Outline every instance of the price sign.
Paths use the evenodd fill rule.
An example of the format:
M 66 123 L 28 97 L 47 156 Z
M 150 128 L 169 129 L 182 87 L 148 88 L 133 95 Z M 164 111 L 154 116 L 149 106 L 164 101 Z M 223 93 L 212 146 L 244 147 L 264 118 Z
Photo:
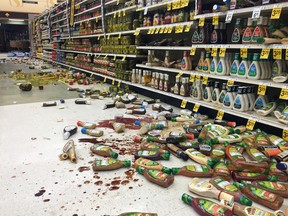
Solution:
M 196 47 L 192 47 L 190 51 L 190 55 L 193 56 L 195 55 L 196 51 Z
M 190 77 L 189 82 L 192 82 L 192 84 L 195 80 L 195 74 L 191 74 Z
M 230 86 L 234 85 L 234 80 L 231 80 L 231 79 L 227 81 L 227 87 Z
M 119 33 L 118 38 L 119 40 L 121 37 L 121 33 Z
M 169 26 L 168 29 L 167 33 L 172 33 L 173 29 L 173 26 Z
M 104 59 L 106 59 L 108 55 L 107 53 L 104 57 Z
M 154 33 L 157 34 L 159 33 L 160 29 L 161 28 L 156 28 Z
M 116 18 L 117 14 L 117 12 L 114 12 L 113 18 Z
M 175 33 L 182 33 L 184 29 L 184 26 L 182 25 L 178 25 L 180 26 L 176 26 L 175 31 Z
M 263 48 L 260 55 L 260 59 L 268 59 L 270 51 L 270 48 Z
M 282 139 L 285 139 L 283 140 L 288 141 L 288 129 L 283 129 L 282 135 Z
M 204 85 L 206 85 L 208 81 L 208 77 L 207 76 L 203 76 L 202 83 Z
M 100 40 L 101 35 L 98 35 L 97 40 Z
M 240 54 L 241 58 L 247 58 L 248 56 L 248 49 L 246 48 L 241 48 L 240 50 Z
M 277 7 L 273 8 L 273 9 L 271 13 L 271 19 L 279 19 L 281 14 L 282 8 L 283 7 Z
M 125 61 L 126 59 L 126 55 L 124 55 L 121 61 Z
M 121 85 L 121 81 L 118 81 L 118 87 L 122 86 Z
M 135 37 L 136 36 L 140 34 L 140 29 L 136 29 L 134 33 Z
M 181 108 L 186 108 L 187 102 L 187 100 L 183 99 L 181 103 L 181 107 L 180 105 Z
M 203 17 L 199 19 L 199 24 L 197 25 L 201 27 L 202 26 L 203 27 L 205 23 L 205 17 Z
M 212 25 L 218 25 L 219 23 L 219 16 L 213 16 L 212 21 Z
M 219 55 L 219 57 L 225 57 L 226 52 L 226 48 L 220 48 Z
M 187 24 L 189 25 L 186 25 L 184 32 L 189 32 L 191 28 L 192 24 Z
M 218 110 L 216 117 L 216 119 L 221 120 L 222 120 L 224 115 L 224 111 L 222 110 Z
M 96 18 L 96 22 L 97 24 L 99 20 L 97 16 Z
M 262 7 L 258 7 L 254 9 L 252 14 L 252 18 L 255 19 L 259 19 L 260 17 Z
M 177 78 L 181 77 L 183 74 L 183 72 L 181 72 L 177 74 L 176 77 Z
M 151 31 L 151 34 L 154 34 L 156 29 L 157 28 L 153 28 Z
M 115 80 L 113 78 L 112 83 L 113 86 L 115 84 Z
M 200 104 L 196 103 L 195 104 L 193 108 L 193 112 L 198 112 L 199 108 L 200 108 Z
M 171 11 L 171 3 L 168 3 L 167 6 L 167 11 Z
M 189 0 L 183 0 L 179 1 L 181 2 L 181 8 L 187 7 L 189 4 Z
M 123 17 L 127 16 L 126 15 L 126 10 L 123 10 Z
M 288 60 L 288 49 L 286 49 L 285 56 L 285 60 Z
M 288 88 L 282 88 L 280 94 L 279 98 L 281 99 L 288 100 Z
M 161 27 L 159 33 L 159 34 L 163 34 L 163 33 L 165 29 L 165 27 Z
M 273 59 L 282 59 L 282 49 L 280 48 L 277 48 L 273 49 Z
M 103 81 L 105 84 L 107 80 L 107 77 L 105 77 Z
M 248 130 L 253 130 L 256 122 L 257 121 L 251 118 L 249 118 L 247 122 L 246 127 Z
M 197 78 L 195 79 L 201 79 L 201 76 L 199 75 L 194 76 Z
M 211 55 L 212 57 L 216 57 L 217 56 L 218 48 L 212 48 Z
M 265 85 L 259 85 L 258 88 L 257 94 L 260 95 L 265 95 L 266 94 L 266 90 L 267 86 Z
M 110 34 L 108 34 L 107 38 L 109 41 L 110 37 Z
M 225 20 L 225 23 L 231 23 L 233 16 L 234 12 L 235 11 L 231 10 L 227 12 Z
M 164 34 L 168 33 L 169 27 L 168 26 L 164 27 L 165 29 L 164 30 Z
M 121 15 L 121 11 L 118 11 L 118 16 L 120 19 Z

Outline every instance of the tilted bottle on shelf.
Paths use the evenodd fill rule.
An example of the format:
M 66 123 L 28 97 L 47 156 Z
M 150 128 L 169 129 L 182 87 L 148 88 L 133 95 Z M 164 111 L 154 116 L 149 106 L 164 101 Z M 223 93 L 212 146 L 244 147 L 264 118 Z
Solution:
M 212 89 L 213 91 L 212 87 L 213 83 L 212 81 L 208 81 L 203 93 L 203 96 L 202 97 L 204 101 L 211 102 L 212 98 Z
M 214 84 L 214 88 L 212 93 L 211 98 L 212 103 L 218 103 L 218 99 L 220 94 L 220 84 L 219 82 L 215 82 Z
M 260 61 L 259 63 L 260 59 L 260 54 L 258 53 L 254 53 L 253 57 L 253 61 L 250 66 L 248 70 L 247 77 L 247 78 L 252 79 L 260 79 L 262 71 L 261 72 Z
M 206 52 L 206 57 L 203 63 L 202 72 L 207 73 L 211 72 L 210 71 L 211 61 L 211 54 L 210 52 Z
M 240 53 L 235 53 L 234 60 L 231 66 L 230 75 L 231 76 L 237 76 L 238 69 L 240 64 Z
M 215 74 L 216 72 L 217 66 L 219 61 L 219 57 L 216 55 L 217 56 L 213 56 L 210 67 L 210 74 Z
M 242 20 L 241 18 L 237 18 L 236 21 L 235 25 L 231 38 L 231 43 L 235 43 L 238 44 L 242 43 L 242 37 L 243 33 L 242 24 Z
M 218 99 L 217 97 L 217 102 L 219 105 L 223 104 L 225 96 L 227 92 L 227 83 L 222 83 L 222 89 L 220 93 Z

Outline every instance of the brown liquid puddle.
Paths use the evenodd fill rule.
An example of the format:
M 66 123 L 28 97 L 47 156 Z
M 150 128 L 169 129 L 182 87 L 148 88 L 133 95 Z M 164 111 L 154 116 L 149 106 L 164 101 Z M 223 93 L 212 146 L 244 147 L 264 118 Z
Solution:
M 111 182 L 111 185 L 119 185 L 121 181 L 122 180 L 115 180 Z
M 47 190 L 39 190 L 39 192 L 34 195 L 34 196 L 38 197 L 43 195 L 46 191 Z
M 43 202 L 49 202 L 51 200 L 49 199 L 44 199 Z
M 123 185 L 127 185 L 130 181 L 128 180 L 124 180 L 120 183 Z
M 120 188 L 117 186 L 113 186 L 109 188 L 110 191 L 114 190 L 118 190 Z
M 85 184 L 89 184 L 91 182 L 89 181 L 88 180 L 83 183 Z
M 98 181 L 93 184 L 97 185 L 102 185 L 103 183 L 103 181 Z
M 78 168 L 78 170 L 79 172 L 88 171 L 90 170 L 90 167 L 86 166 L 82 166 Z

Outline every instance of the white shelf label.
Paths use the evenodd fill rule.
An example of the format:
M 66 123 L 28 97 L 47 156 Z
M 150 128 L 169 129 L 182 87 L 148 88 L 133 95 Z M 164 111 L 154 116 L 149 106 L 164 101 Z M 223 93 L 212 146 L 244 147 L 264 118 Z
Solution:
M 230 11 L 228 11 L 226 16 L 225 23 L 231 23 L 233 17 L 234 11 L 232 10 Z
M 262 7 L 258 7 L 254 9 L 252 14 L 252 18 L 255 19 L 256 19 L 260 18 L 260 14 L 261 14 Z

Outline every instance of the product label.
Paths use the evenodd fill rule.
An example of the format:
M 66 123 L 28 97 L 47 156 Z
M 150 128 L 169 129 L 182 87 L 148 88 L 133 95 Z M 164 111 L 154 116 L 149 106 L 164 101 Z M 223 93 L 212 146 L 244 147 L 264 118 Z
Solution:
M 216 68 L 215 62 L 213 59 L 210 66 L 210 73 L 215 73 L 215 66 Z
M 240 42 L 241 36 L 241 34 L 240 29 L 236 28 L 235 28 L 232 34 L 232 38 L 231 39 L 232 43 L 236 43 Z
M 219 96 L 219 103 L 223 103 L 224 101 L 225 96 L 225 92 L 222 91 Z
M 244 63 L 242 61 L 239 66 L 238 73 L 239 76 L 245 76 L 246 74 L 247 69 Z
M 192 95 L 194 98 L 198 98 L 198 93 L 199 95 L 197 88 L 193 88 Z
M 94 150 L 99 151 L 106 151 L 110 150 L 110 147 L 108 146 L 98 145 L 94 145 L 93 148 Z
M 160 179 L 158 180 L 164 181 L 168 176 L 167 174 L 160 171 L 149 169 L 147 170 L 149 171 L 147 171 L 149 175 L 155 179 Z
M 240 152 L 238 152 L 236 148 L 232 147 L 230 147 L 229 150 L 229 152 L 232 158 L 235 159 L 244 159 L 244 158 Z
M 192 43 L 199 43 L 199 35 L 197 31 L 196 30 L 193 34 L 192 39 Z
M 263 190 L 259 188 L 254 187 L 250 185 L 249 187 L 252 193 L 258 197 L 267 201 L 271 202 L 271 203 L 275 201 L 276 200 L 276 196 L 274 194 L 267 191 Z
M 216 184 L 223 189 L 228 190 L 226 191 L 236 192 L 238 191 L 237 187 L 232 184 L 229 182 L 221 178 L 217 178 L 219 179 L 215 179 L 214 182 Z
M 204 36 L 204 31 L 202 28 L 199 33 L 199 38 L 198 42 L 201 44 L 204 43 L 204 39 L 205 35 Z
M 263 38 L 261 36 L 261 31 L 260 27 L 257 26 L 254 30 L 252 37 L 252 42 L 257 42 L 258 37 L 259 38 Z
M 250 67 L 248 72 L 248 76 L 253 77 L 255 77 L 257 74 L 257 68 L 255 64 L 256 63 L 252 63 Z
M 140 158 L 136 161 L 138 161 L 140 165 L 147 166 L 157 166 L 160 164 L 158 163 L 157 162 L 142 158 Z
M 215 91 L 213 91 L 212 94 L 212 101 L 216 102 L 217 100 L 217 95 Z
M 233 62 L 231 66 L 231 70 L 230 74 L 232 75 L 236 75 L 238 71 L 237 63 L 235 62 Z
M 267 212 L 257 208 L 257 209 L 253 207 L 246 207 L 245 206 L 244 211 L 246 214 L 247 215 L 262 216 L 268 216 Z
M 117 162 L 119 160 L 113 159 L 108 159 L 106 160 L 95 160 L 96 167 L 97 166 L 106 166 L 111 165 Z
M 203 72 L 209 72 L 209 70 L 210 70 L 208 61 L 204 61 L 203 66 L 202 70 L 203 68 Z
M 244 32 L 242 39 L 242 42 L 246 43 L 251 42 L 252 32 L 250 28 L 248 27 L 247 27 Z
M 152 149 L 160 149 L 160 146 L 159 146 L 155 144 L 149 143 L 150 144 L 147 144 L 146 143 L 145 148 Z
M 224 98 L 223 104 L 228 107 L 230 107 L 231 103 L 230 98 L 228 94 L 226 94 Z
M 278 173 L 281 174 L 279 173 L 284 174 L 283 172 L 278 169 L 277 170 L 276 163 L 272 163 L 270 166 L 270 168 L 269 168 L 272 173 Z
M 185 167 L 187 170 L 195 172 L 209 172 L 209 170 L 207 166 L 202 165 L 198 164 L 193 164 L 195 165 L 190 165 Z
M 258 145 L 268 145 L 269 143 L 265 136 L 265 134 L 264 136 L 261 132 L 260 134 L 258 134 L 257 138 L 256 136 L 256 141 Z
M 184 69 L 186 68 L 186 62 L 184 58 L 183 58 L 181 62 L 181 68 Z
M 187 147 L 193 147 L 198 145 L 196 143 L 188 142 L 183 142 L 179 143 L 180 146 Z
M 283 185 L 276 182 L 262 181 L 258 181 L 257 183 L 261 186 L 268 189 L 273 190 L 275 190 L 286 191 L 286 187 Z
M 217 69 L 217 73 L 218 73 L 222 74 L 223 72 L 223 63 L 221 60 L 218 64 Z
M 285 141 L 281 138 L 277 136 L 273 135 L 272 134 L 269 138 L 272 143 L 277 146 L 287 145 L 285 144 L 287 144 L 286 141 Z
M 264 160 L 268 158 L 262 153 L 256 149 L 255 148 L 251 148 L 250 151 L 250 152 L 254 158 L 258 161 L 260 160 Z
M 225 173 L 229 175 L 230 175 L 230 172 L 227 166 L 226 165 L 226 164 L 221 162 L 221 163 L 216 164 L 216 166 L 214 168 L 215 172 L 221 173 L 219 172 L 224 173 Z
M 257 109 L 262 109 L 264 105 L 264 102 L 262 98 L 260 97 L 258 97 L 255 102 L 254 108 Z
M 282 71 L 280 71 L 278 65 L 276 61 L 275 61 L 272 66 L 272 78 L 273 78 L 281 74 Z
M 208 92 L 206 87 L 203 93 L 203 99 L 208 99 Z
M 205 158 L 206 156 L 200 152 L 198 151 L 196 151 L 192 149 L 188 149 L 188 153 L 192 155 L 195 155 L 197 157 Z
M 239 172 L 238 175 L 242 177 L 257 177 L 261 175 L 261 173 L 255 173 L 243 172 Z
M 234 108 L 237 109 L 241 109 L 242 105 L 241 102 L 240 97 L 241 96 L 237 95 L 234 101 Z
M 152 156 L 157 154 L 157 152 L 155 151 L 141 150 L 139 150 L 138 153 L 139 156 Z
M 214 29 L 211 35 L 211 43 L 213 44 L 217 43 L 218 39 L 217 33 Z
M 224 155 L 225 155 L 225 154 L 224 150 L 219 148 L 216 148 L 212 150 L 212 154 L 218 157 L 220 157 Z
M 222 207 L 219 205 L 215 203 L 208 200 L 200 199 L 199 198 L 198 203 L 204 211 L 211 215 L 220 216 L 224 216 L 224 214 L 226 210 L 226 208 Z

